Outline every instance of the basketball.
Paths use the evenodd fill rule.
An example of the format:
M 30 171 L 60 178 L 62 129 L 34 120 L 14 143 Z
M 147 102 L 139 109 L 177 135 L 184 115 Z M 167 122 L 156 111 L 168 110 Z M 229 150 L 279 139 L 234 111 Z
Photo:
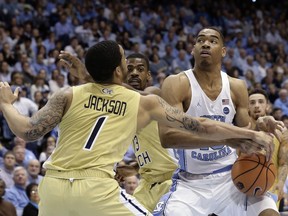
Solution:
M 242 154 L 244 155 L 240 155 L 233 165 L 231 172 L 233 182 L 237 189 L 246 194 L 250 196 L 259 196 L 265 194 L 266 191 L 270 189 L 274 182 L 277 174 L 276 168 L 272 162 L 270 161 L 267 162 L 265 156 L 261 154 L 256 154 L 248 155 Z

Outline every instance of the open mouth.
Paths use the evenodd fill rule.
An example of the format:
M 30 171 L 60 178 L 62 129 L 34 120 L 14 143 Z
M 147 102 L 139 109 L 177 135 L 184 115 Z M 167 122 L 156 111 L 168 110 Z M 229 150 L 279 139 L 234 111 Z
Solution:
M 209 51 L 202 51 L 201 50 L 200 55 L 205 57 L 206 56 L 211 56 L 211 52 Z

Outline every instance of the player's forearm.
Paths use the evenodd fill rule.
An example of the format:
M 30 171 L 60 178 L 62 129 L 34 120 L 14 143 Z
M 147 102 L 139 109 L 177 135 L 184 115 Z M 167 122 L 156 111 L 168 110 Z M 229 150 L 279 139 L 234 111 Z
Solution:
M 25 135 L 25 131 L 28 129 L 26 128 L 30 128 L 31 124 L 29 122 L 29 118 L 20 114 L 17 109 L 14 108 L 12 104 L 6 104 L 1 107 L 1 109 L 3 114 L 11 130 L 15 135 L 20 137 L 24 139 L 26 138 Z
M 184 131 L 189 132 L 200 137 L 205 138 L 209 137 L 209 139 L 218 140 L 228 139 L 235 138 L 239 138 L 255 140 L 256 136 L 256 132 L 254 131 L 242 128 L 236 127 L 232 125 L 221 122 L 215 121 L 205 118 L 196 118 L 186 114 L 174 107 L 169 106 L 164 100 L 159 97 L 156 97 L 161 106 L 162 110 L 160 109 L 153 109 L 161 115 L 155 115 L 156 117 L 161 116 L 162 117 L 157 119 L 160 124 L 179 129 Z M 165 118 L 160 114 L 165 112 Z
M 288 167 L 285 163 L 284 165 L 279 165 L 278 170 L 278 182 L 282 182 L 284 186 L 287 177 Z
M 207 135 L 212 139 L 218 140 L 229 139 L 238 138 L 245 139 L 249 139 L 254 140 L 255 138 L 256 133 L 254 131 L 247 129 L 238 127 L 228 124 L 224 123 L 201 118 L 202 124 L 206 129 L 207 131 Z
M 224 141 L 224 140 L 215 141 L 215 140 L 207 138 L 207 139 L 200 137 L 196 135 L 191 135 L 193 134 L 181 131 L 178 131 L 174 129 L 161 133 L 162 129 L 160 127 L 159 132 L 160 130 L 160 136 L 162 147 L 167 148 L 179 148 L 186 149 L 208 147 L 212 145 L 214 146 L 217 145 L 223 145 Z

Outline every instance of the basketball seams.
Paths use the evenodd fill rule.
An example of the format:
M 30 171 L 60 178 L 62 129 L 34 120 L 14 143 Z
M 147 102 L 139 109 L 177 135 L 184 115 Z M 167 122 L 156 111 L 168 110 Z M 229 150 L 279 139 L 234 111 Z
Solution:
M 270 166 L 274 166 L 273 162 L 272 164 L 271 162 L 267 168 L 267 170 L 268 168 L 273 175 L 275 179 L 276 177 L 276 173 L 274 173 L 274 172 L 270 167 Z
M 255 169 L 259 166 L 259 162 L 258 164 L 255 165 L 257 166 L 250 168 L 250 169 L 245 171 L 245 172 L 240 173 L 239 175 L 232 179 L 235 180 L 239 177 Z M 244 159 L 243 161 L 245 161 Z M 253 162 L 255 162 L 254 160 Z
M 231 175 L 233 181 L 236 187 L 242 192 L 248 195 L 255 196 L 263 195 L 273 184 L 276 174 L 276 170 L 275 166 L 271 161 L 267 162 L 265 155 L 260 155 L 254 154 L 252 155 L 240 155 L 234 164 L 232 168 Z
M 246 193 L 255 185 L 255 184 L 259 178 L 264 168 L 264 166 L 262 166 L 257 176 L 254 181 L 246 191 L 243 192 Z M 257 167 L 258 166 L 261 164 L 259 160 L 258 163 L 256 167 L 255 170 Z M 266 183 L 267 185 L 267 180 Z

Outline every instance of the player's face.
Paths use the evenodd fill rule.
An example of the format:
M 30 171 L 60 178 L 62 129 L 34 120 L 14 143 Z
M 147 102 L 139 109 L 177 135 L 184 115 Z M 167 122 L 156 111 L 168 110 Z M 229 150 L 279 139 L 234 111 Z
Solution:
M 221 63 L 223 57 L 224 57 L 226 53 L 226 48 L 223 46 L 223 42 L 219 33 L 216 31 L 212 29 L 202 29 L 204 30 L 200 31 L 196 39 L 196 42 L 194 47 L 192 53 L 195 59 L 195 63 L 196 63 L 200 66 L 208 66 L 212 64 L 213 64 Z
M 264 95 L 262 94 L 254 94 L 249 96 L 249 112 L 252 119 L 257 120 L 258 118 L 266 115 L 266 111 L 268 107 L 268 104 L 266 99 Z
M 127 79 L 127 83 L 134 88 L 138 90 L 143 90 L 147 87 L 147 83 L 148 81 L 151 77 L 151 75 L 147 67 L 146 61 L 144 59 L 140 58 L 131 58 L 127 59 L 127 68 L 128 72 Z

